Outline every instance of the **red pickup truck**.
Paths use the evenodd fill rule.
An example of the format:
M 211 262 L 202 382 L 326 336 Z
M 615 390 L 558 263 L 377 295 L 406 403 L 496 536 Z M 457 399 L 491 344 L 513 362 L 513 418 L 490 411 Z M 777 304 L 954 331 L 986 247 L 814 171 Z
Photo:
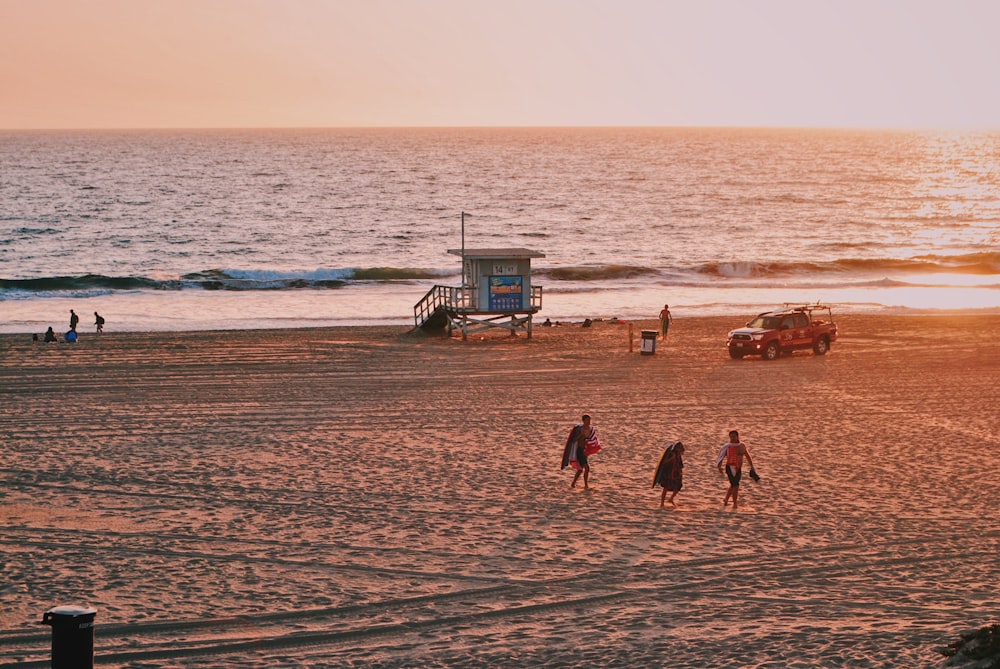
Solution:
M 759 355 L 766 360 L 773 360 L 784 354 L 789 354 L 794 350 L 811 348 L 816 355 L 823 355 L 829 351 L 831 345 L 837 338 L 837 327 L 833 319 L 831 306 L 818 304 L 798 306 L 790 306 L 774 311 L 760 314 L 744 327 L 729 332 L 727 346 L 731 358 L 740 359 L 747 355 Z

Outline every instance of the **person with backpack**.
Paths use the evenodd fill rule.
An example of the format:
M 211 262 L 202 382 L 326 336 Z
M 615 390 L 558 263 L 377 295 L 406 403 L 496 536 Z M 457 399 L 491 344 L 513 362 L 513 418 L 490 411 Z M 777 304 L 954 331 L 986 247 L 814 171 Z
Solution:
M 591 425 L 592 417 L 588 414 L 582 414 L 582 424 L 577 424 L 572 428 L 564 448 L 561 469 L 569 466 L 576 470 L 571 488 L 575 487 L 582 473 L 584 482 L 584 490 L 589 489 L 589 477 L 590 473 L 589 456 L 599 451 L 602 447 L 596 433 L 596 428 Z
M 99 333 L 103 332 L 104 324 L 105 324 L 105 320 L 99 313 L 94 311 L 95 319 L 96 332 Z
M 653 487 L 660 485 L 662 489 L 660 507 L 664 506 L 666 501 L 674 506 L 674 499 L 683 485 L 683 455 L 686 447 L 679 441 L 668 445 L 661 457 L 659 464 L 654 474 Z M 665 499 L 668 492 L 672 493 L 669 500 Z

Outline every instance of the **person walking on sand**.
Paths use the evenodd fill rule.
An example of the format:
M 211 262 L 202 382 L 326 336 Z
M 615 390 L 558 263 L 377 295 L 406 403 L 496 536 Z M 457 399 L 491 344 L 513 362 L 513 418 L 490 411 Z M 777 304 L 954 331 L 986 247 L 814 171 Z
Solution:
M 668 446 L 660 460 L 655 477 L 654 487 L 659 484 L 662 488 L 660 507 L 664 507 L 666 500 L 673 506 L 675 497 L 683 485 L 682 477 L 683 473 L 683 455 L 686 447 L 679 441 Z M 669 500 L 665 499 L 669 490 L 671 494 Z
M 77 325 L 79 321 L 79 317 L 72 308 L 70 311 L 70 331 L 76 331 Z
M 724 506 L 728 505 L 731 497 L 734 511 L 738 508 L 738 497 L 744 457 L 749 463 L 752 476 L 754 472 L 753 461 L 747 446 L 740 441 L 738 431 L 732 429 L 729 433 L 729 441 L 723 444 L 717 457 L 717 469 L 721 474 L 725 466 L 725 472 L 730 484 L 724 500 Z
M 672 321 L 672 316 L 669 310 L 669 305 L 665 304 L 659 315 L 661 338 L 665 339 L 668 333 L 669 328 Z
M 95 317 L 95 324 L 97 333 L 102 333 L 105 322 L 105 320 L 99 313 L 95 311 L 94 313 Z
M 583 414 L 582 423 L 573 427 L 567 440 L 563 455 L 562 468 L 569 466 L 576 470 L 572 483 L 571 488 L 575 487 L 582 474 L 584 482 L 584 490 L 589 489 L 589 477 L 590 473 L 589 456 L 598 452 L 602 447 L 597 436 L 596 428 L 592 424 L 592 417 L 588 414 Z

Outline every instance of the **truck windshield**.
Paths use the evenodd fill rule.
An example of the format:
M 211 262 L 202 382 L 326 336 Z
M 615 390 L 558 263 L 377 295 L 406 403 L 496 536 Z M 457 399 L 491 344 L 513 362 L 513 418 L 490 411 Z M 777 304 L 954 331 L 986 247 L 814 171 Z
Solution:
M 747 326 L 751 328 L 768 329 L 777 329 L 780 323 L 779 319 L 771 317 L 757 317 L 751 321 Z

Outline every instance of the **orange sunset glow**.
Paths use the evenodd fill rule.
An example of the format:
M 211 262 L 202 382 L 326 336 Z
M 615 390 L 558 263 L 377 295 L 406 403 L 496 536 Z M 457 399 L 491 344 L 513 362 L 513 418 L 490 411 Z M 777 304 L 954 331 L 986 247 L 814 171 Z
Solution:
M 934 1 L 806 3 L 786 0 L 700 2 L 529 0 L 494 3 L 475 0 L 143 0 L 0 0 L 0 128 L 301 127 L 397 126 L 759 126 L 935 128 L 995 128 L 1000 96 L 998 81 L 1000 4 L 982 1 L 947 3 Z
M 1000 528 L 997 523 L 1000 416 L 1000 0 L 0 0 L 0 667 L 359 669 L 915 668 L 1000 666 Z

